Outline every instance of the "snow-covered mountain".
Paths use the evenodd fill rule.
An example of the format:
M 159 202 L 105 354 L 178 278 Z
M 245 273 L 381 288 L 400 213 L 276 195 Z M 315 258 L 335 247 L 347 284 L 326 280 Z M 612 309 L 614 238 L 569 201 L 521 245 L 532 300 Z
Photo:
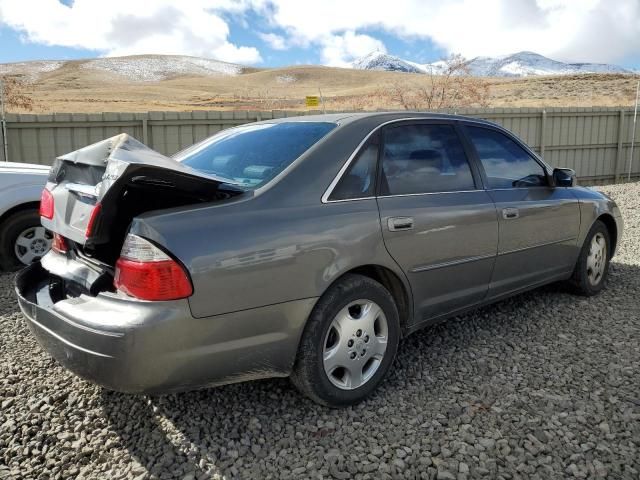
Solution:
M 475 76 L 504 77 L 515 77 L 549 75 L 562 75 L 588 73 L 634 73 L 617 65 L 590 63 L 567 63 L 554 60 L 532 52 L 520 52 L 514 54 L 497 57 L 475 57 L 467 62 L 470 73 Z M 425 64 L 420 64 L 379 52 L 374 52 L 353 62 L 353 69 L 396 71 L 418 73 L 441 73 L 445 65 L 443 61 Z
M 520 52 L 515 54 L 498 57 L 476 57 L 469 62 L 468 66 L 472 75 L 481 76 L 515 76 L 558 75 L 589 73 L 633 73 L 617 65 L 592 63 L 567 63 L 554 60 L 532 52 Z
M 243 66 L 205 58 L 176 55 L 141 55 L 137 56 L 115 57 L 107 57 L 88 60 L 80 64 L 80 69 L 97 70 L 111 73 L 125 77 L 130 80 L 141 81 L 158 81 L 181 76 L 237 75 L 242 72 Z
M 416 64 L 391 55 L 386 54 L 378 51 L 374 51 L 369 54 L 362 57 L 353 62 L 353 68 L 361 70 L 395 71 L 413 73 L 424 73 L 424 69 L 422 65 Z
M 245 66 L 205 58 L 177 55 L 135 55 L 137 56 L 109 57 L 81 60 L 57 61 L 36 61 L 4 64 L 0 64 L 0 75 L 23 75 L 30 81 L 36 81 L 45 74 L 54 72 L 59 70 L 78 69 L 100 73 L 113 74 L 134 81 L 159 81 L 184 76 L 203 76 L 236 75 L 241 74 Z

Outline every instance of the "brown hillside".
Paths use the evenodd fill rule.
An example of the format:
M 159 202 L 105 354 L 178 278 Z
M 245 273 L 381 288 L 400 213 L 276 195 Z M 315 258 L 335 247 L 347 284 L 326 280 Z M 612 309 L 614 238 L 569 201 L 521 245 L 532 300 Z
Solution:
M 320 87 L 325 98 L 327 109 L 387 109 L 401 107 L 389 94 L 390 85 L 402 85 L 408 88 L 428 81 L 428 75 L 388 72 L 365 71 L 314 66 L 297 66 L 284 68 L 260 69 L 221 64 L 221 68 L 237 68 L 238 74 L 209 73 L 182 71 L 171 62 L 177 59 L 192 61 L 206 61 L 189 57 L 140 56 L 120 58 L 113 61 L 127 61 L 127 75 L 93 67 L 96 60 L 63 62 L 55 68 L 42 66 L 42 62 L 0 65 L 0 73 L 19 75 L 30 83 L 29 89 L 36 105 L 33 113 L 171 110 L 252 109 L 303 109 L 305 95 L 317 95 Z M 633 104 L 638 76 L 613 74 L 518 78 L 514 79 L 488 78 L 480 80 L 489 85 L 488 107 L 549 107 L 628 106 Z M 145 76 L 148 72 L 134 70 L 140 59 L 166 65 L 165 78 L 148 81 L 137 81 L 138 75 Z

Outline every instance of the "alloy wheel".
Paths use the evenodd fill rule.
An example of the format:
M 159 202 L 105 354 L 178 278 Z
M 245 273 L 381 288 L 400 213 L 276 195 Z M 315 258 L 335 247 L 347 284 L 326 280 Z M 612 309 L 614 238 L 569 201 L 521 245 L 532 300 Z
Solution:
M 48 252 L 51 246 L 52 238 L 52 234 L 42 226 L 28 227 L 20 233 L 16 239 L 14 246 L 14 252 L 18 260 L 23 264 L 28 265 L 39 259 Z
M 333 385 L 343 390 L 353 390 L 363 385 L 372 378 L 380 366 L 387 350 L 388 334 L 388 322 L 382 309 L 373 301 L 362 299 L 350 303 L 339 311 L 333 320 L 324 339 L 323 358 L 324 371 Z

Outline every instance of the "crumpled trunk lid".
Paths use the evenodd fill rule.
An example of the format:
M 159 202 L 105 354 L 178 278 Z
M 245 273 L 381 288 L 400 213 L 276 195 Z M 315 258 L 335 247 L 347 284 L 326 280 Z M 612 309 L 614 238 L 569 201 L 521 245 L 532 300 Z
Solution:
M 42 223 L 46 228 L 71 240 L 85 252 L 110 264 L 118 252 L 130 223 L 134 217 L 148 211 L 218 200 L 242 193 L 243 190 L 227 183 L 221 188 L 228 180 L 197 171 L 151 149 L 127 134 L 123 133 L 59 157 L 51 168 L 46 188 L 51 191 L 54 201 L 54 215 L 52 219 L 42 218 Z M 87 231 L 93 213 L 92 228 Z M 98 211 L 94 211 L 99 204 Z

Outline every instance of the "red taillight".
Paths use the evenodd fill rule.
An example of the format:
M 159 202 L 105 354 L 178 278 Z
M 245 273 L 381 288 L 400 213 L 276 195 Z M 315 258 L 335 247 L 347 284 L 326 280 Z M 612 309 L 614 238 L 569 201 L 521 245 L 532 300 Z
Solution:
M 52 193 L 48 189 L 44 188 L 41 195 L 40 207 L 39 212 L 41 216 L 48 219 L 52 219 L 54 215 L 54 201 Z
M 86 229 L 85 233 L 85 237 L 88 238 L 92 235 L 94 226 L 97 218 L 101 211 L 101 204 L 97 203 L 92 210 Z
M 193 292 L 191 284 L 182 267 L 173 260 L 169 260 L 153 262 L 139 262 L 121 258 L 117 260 L 114 284 L 117 289 L 131 296 L 144 300 L 171 300 L 189 297 Z
M 116 262 L 114 285 L 117 290 L 139 299 L 152 301 L 173 300 L 188 297 L 194 292 L 188 274 L 180 264 L 150 242 L 138 236 L 129 234 L 126 239 L 122 249 L 121 257 Z
M 65 238 L 60 235 L 56 233 L 53 234 L 53 239 L 51 247 L 52 249 L 53 250 L 59 253 L 66 254 L 68 250 Z

